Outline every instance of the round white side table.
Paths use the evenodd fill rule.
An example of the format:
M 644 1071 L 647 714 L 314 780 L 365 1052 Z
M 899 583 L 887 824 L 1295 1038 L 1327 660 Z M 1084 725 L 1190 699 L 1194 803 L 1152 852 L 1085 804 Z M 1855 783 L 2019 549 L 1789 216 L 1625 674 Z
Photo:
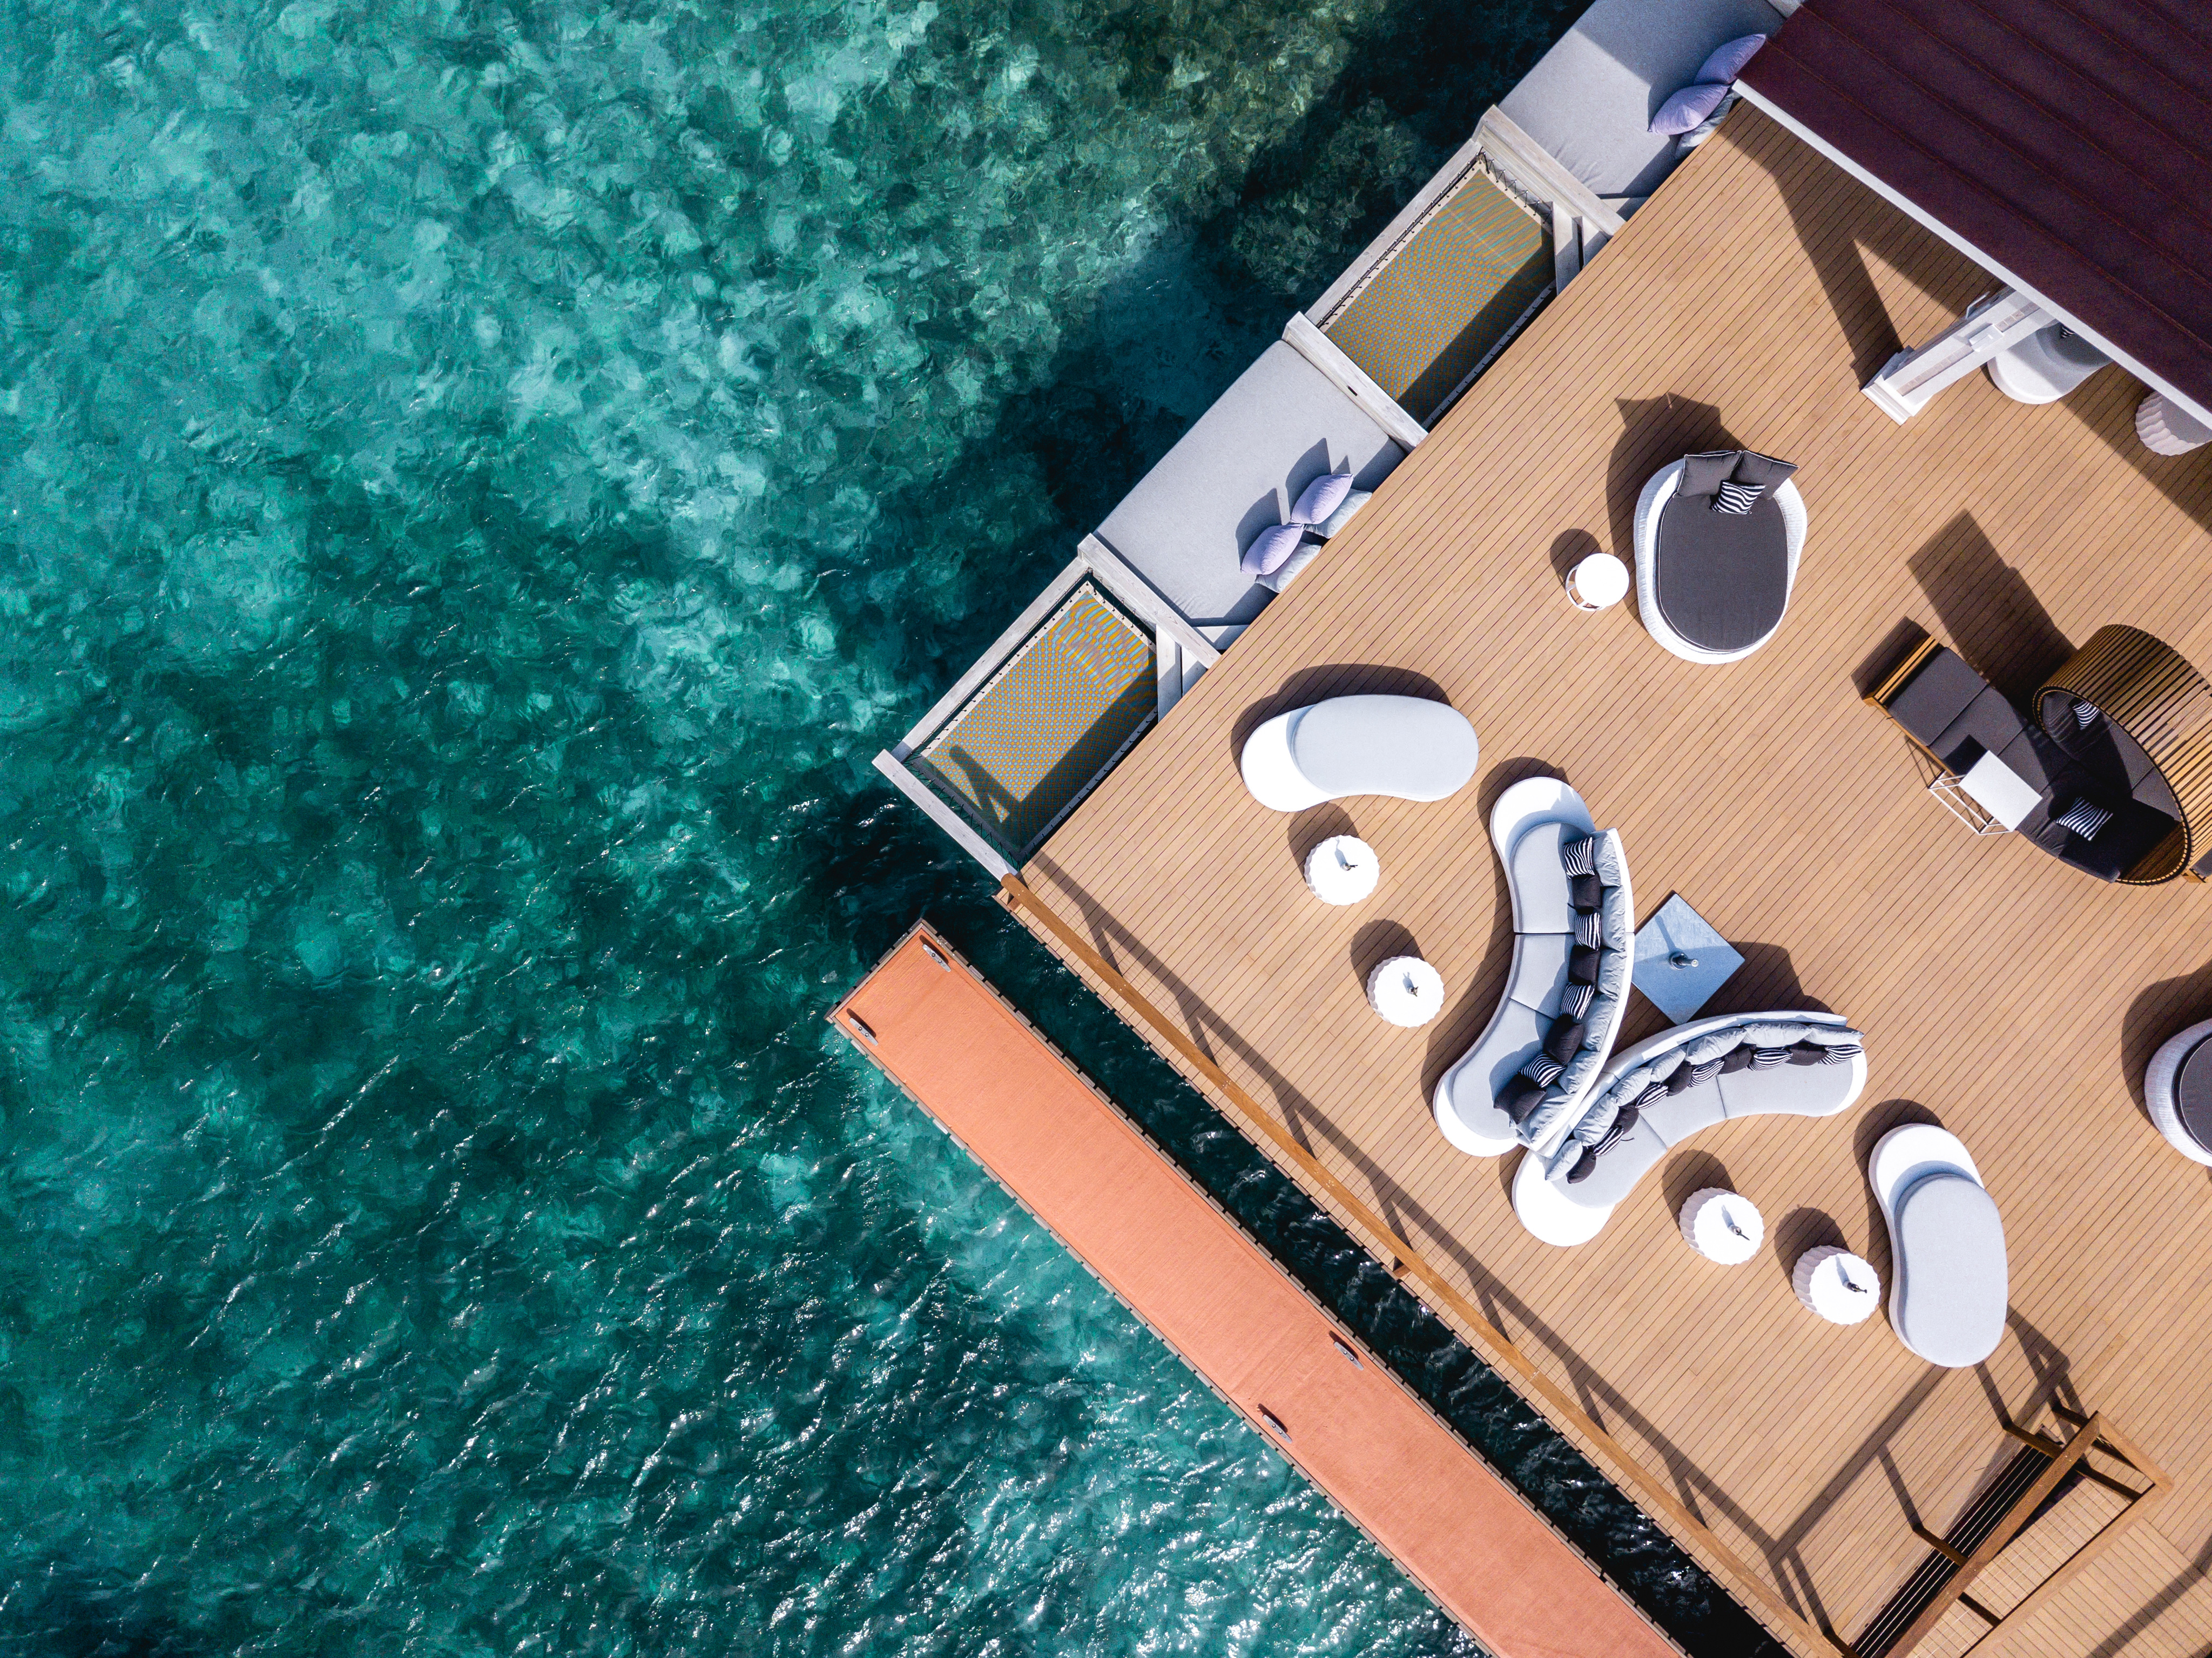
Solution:
M 1625 598 L 1630 587 L 1630 574 L 1623 561 L 1611 553 L 1599 553 L 1587 556 L 1575 565 L 1566 578 L 1567 597 L 1579 609 L 1594 611 L 1607 608 Z
M 2170 456 L 2184 454 L 2212 440 L 2212 428 L 2208 428 L 2184 410 L 2173 406 L 2163 394 L 2154 392 L 2148 394 L 2138 404 L 2134 422 L 2141 442 L 2154 452 Z
M 1684 1237 L 1697 1252 L 1720 1265 L 1738 1265 L 1752 1259 L 1764 1237 L 1764 1219 L 1750 1200 L 1727 1188 L 1703 1188 L 1685 1201 L 1678 1220 Z
M 1371 846 L 1353 835 L 1335 835 L 1325 839 L 1310 851 L 1304 864 L 1304 878 L 1309 887 L 1322 902 L 1334 905 L 1349 905 L 1367 897 L 1374 890 L 1379 878 L 1379 859 Z
M 1433 1019 L 1443 1008 L 1443 984 L 1436 969 L 1418 957 L 1392 957 L 1378 965 L 1369 976 L 1365 991 L 1370 1004 L 1381 1017 L 1395 1025 L 1409 1028 L 1423 1025 Z
M 1824 1320 L 1839 1325 L 1856 1324 L 1870 1315 L 1881 1305 L 1881 1278 L 1866 1260 L 1836 1246 L 1819 1246 L 1805 1253 L 1797 1261 L 1792 1273 L 1792 1284 L 1800 1303 Z

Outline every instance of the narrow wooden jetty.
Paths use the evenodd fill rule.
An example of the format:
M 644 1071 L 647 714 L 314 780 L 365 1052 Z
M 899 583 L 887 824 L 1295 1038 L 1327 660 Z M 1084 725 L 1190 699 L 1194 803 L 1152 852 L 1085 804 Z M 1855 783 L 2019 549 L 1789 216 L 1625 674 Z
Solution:
M 832 1022 L 950 1132 L 1036 1218 L 1497 1658 L 1638 1658 L 1680 1650 L 1247 1235 L 942 940 L 917 926 L 830 1015 Z

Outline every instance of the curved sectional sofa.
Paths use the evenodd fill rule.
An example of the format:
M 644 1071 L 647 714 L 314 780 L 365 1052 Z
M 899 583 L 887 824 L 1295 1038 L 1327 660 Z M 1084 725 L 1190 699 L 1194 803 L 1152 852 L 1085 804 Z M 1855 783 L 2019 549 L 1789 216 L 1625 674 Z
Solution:
M 1607 1066 L 1572 1126 L 1529 1152 L 1516 1173 L 1512 1193 L 1516 1214 L 1533 1236 L 1565 1248 L 1588 1241 L 1601 1230 L 1615 1206 L 1666 1153 L 1702 1129 L 1722 1121 L 1770 1114 L 1825 1118 L 1846 1109 L 1863 1090 L 1868 1068 L 1860 1034 L 1836 1015 L 1808 1011 L 1768 1011 L 1722 1016 L 1679 1025 L 1620 1054 Z
M 1439 1128 L 1453 1146 L 1476 1156 L 1499 1156 L 1518 1145 L 1534 1145 L 1573 1118 L 1596 1081 L 1614 1042 L 1626 1003 L 1633 947 L 1635 907 L 1618 832 L 1598 832 L 1580 794 L 1559 780 L 1536 777 L 1509 787 L 1492 808 L 1490 833 L 1510 891 L 1516 939 L 1505 995 L 1490 1024 L 1471 1049 L 1437 1081 L 1431 1104 Z M 1576 885 L 1562 853 L 1587 841 L 1591 867 L 1578 896 L 1597 899 L 1578 919 Z M 1577 926 L 1588 942 L 1577 952 Z

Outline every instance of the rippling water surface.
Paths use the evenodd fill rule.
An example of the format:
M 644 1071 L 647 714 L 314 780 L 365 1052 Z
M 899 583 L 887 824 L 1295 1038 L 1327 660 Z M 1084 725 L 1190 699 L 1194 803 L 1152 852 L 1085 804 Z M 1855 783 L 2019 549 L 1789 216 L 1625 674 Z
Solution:
M 1175 1089 L 988 906 L 982 881 L 877 783 L 866 762 L 999 629 L 1142 468 L 1336 270 L 1563 23 L 1559 0 L 1449 6 L 1425 0 L 748 0 L 542 4 L 25 1 L 0 21 L 0 1648 L 61 1654 L 1407 1653 L 1469 1649 L 1433 1608 L 828 1030 L 820 1011 L 924 906 L 1135 1095 Z M 1174 1102 L 1194 1151 L 1352 1299 L 1390 1300 L 1203 1111 Z M 1559 1503 L 1614 1514 L 1565 1467 Z

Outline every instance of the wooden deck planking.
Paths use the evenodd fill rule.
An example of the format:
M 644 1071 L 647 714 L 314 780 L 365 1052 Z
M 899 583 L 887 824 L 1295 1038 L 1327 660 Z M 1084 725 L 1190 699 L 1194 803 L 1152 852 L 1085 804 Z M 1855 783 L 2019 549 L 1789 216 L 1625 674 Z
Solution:
M 2036 636 L 2078 644 L 2105 621 L 2128 621 L 2211 664 L 2212 453 L 2160 460 L 2134 444 L 2131 382 L 2107 372 L 2059 407 L 2026 410 L 1973 380 L 1899 428 L 1856 390 L 1898 341 L 1931 335 L 1990 283 L 1984 275 L 1748 108 L 1688 164 L 1509 351 L 1331 548 L 1049 841 L 1026 878 L 1358 1193 L 1472 1296 L 1802 1607 L 1852 1635 L 1920 1556 L 1897 1491 L 1946 1524 L 2002 1451 L 1990 1400 L 2032 1417 L 2055 1370 L 2172 1469 L 2179 1488 L 2146 1521 L 2186 1568 L 2212 1545 L 2212 1449 L 2191 1340 L 2212 1314 L 2212 1287 L 2145 1262 L 2180 1260 L 2212 1207 L 2212 1187 L 2155 1138 L 2130 1093 L 2154 1041 L 2212 999 L 2212 895 L 2191 883 L 2143 891 L 2102 886 L 2014 839 L 1976 840 L 1922 791 L 1906 747 L 1855 684 L 1907 618 L 1929 627 L 2017 692 L 2033 688 Z M 1540 769 L 1564 774 L 1625 836 L 1641 920 L 1677 889 L 1753 958 L 1712 1007 L 1825 1004 L 1869 1030 L 1867 1100 L 1838 1122 L 1729 1125 L 1669 1157 L 1591 1246 L 1557 1252 L 1522 1234 L 1505 1196 L 1512 1162 L 1466 1158 L 1434 1130 L 1426 1093 L 1489 1020 L 1510 957 L 1510 910 L 1486 833 L 1486 810 L 1506 783 Z M 1789 620 L 1759 656 L 1718 670 L 1680 663 L 1650 643 L 1627 606 L 1587 616 L 1565 604 L 1558 574 L 1576 550 L 1620 550 L 1643 480 L 1674 456 L 1727 440 L 1797 459 L 1812 531 Z M 1790 1297 L 1785 1255 L 1832 1237 L 1887 1265 L 1861 1169 L 1874 1138 L 1917 1106 L 1966 1138 L 2006 1213 L 2015 1327 L 1983 1376 L 1930 1371 L 1875 1322 L 1846 1333 L 1816 1325 Z M 1233 762 L 1242 732 L 1275 709 L 1356 689 L 1433 689 L 1474 719 L 1485 750 L 1478 787 L 1435 806 L 1364 799 L 1285 819 L 1244 796 Z M 2100 1652 L 2194 1650 L 2212 1637 L 2201 1585 L 2172 1592 L 2142 1550 L 2116 1548 L 2062 1597 L 2101 1626 Z M 1672 1204 L 1717 1180 L 1760 1203 L 1773 1241 L 1753 1268 L 1707 1268 L 1673 1236 Z M 1436 1025 L 1408 1034 L 1376 1021 L 1358 994 L 1366 966 L 1410 944 L 1437 964 L 1456 994 Z M 1379 847 L 1385 873 L 1376 896 L 1350 912 L 1323 912 L 1297 881 L 1296 854 L 1326 833 L 1352 827 Z M 1664 1023 L 1638 999 L 1623 1044 Z

